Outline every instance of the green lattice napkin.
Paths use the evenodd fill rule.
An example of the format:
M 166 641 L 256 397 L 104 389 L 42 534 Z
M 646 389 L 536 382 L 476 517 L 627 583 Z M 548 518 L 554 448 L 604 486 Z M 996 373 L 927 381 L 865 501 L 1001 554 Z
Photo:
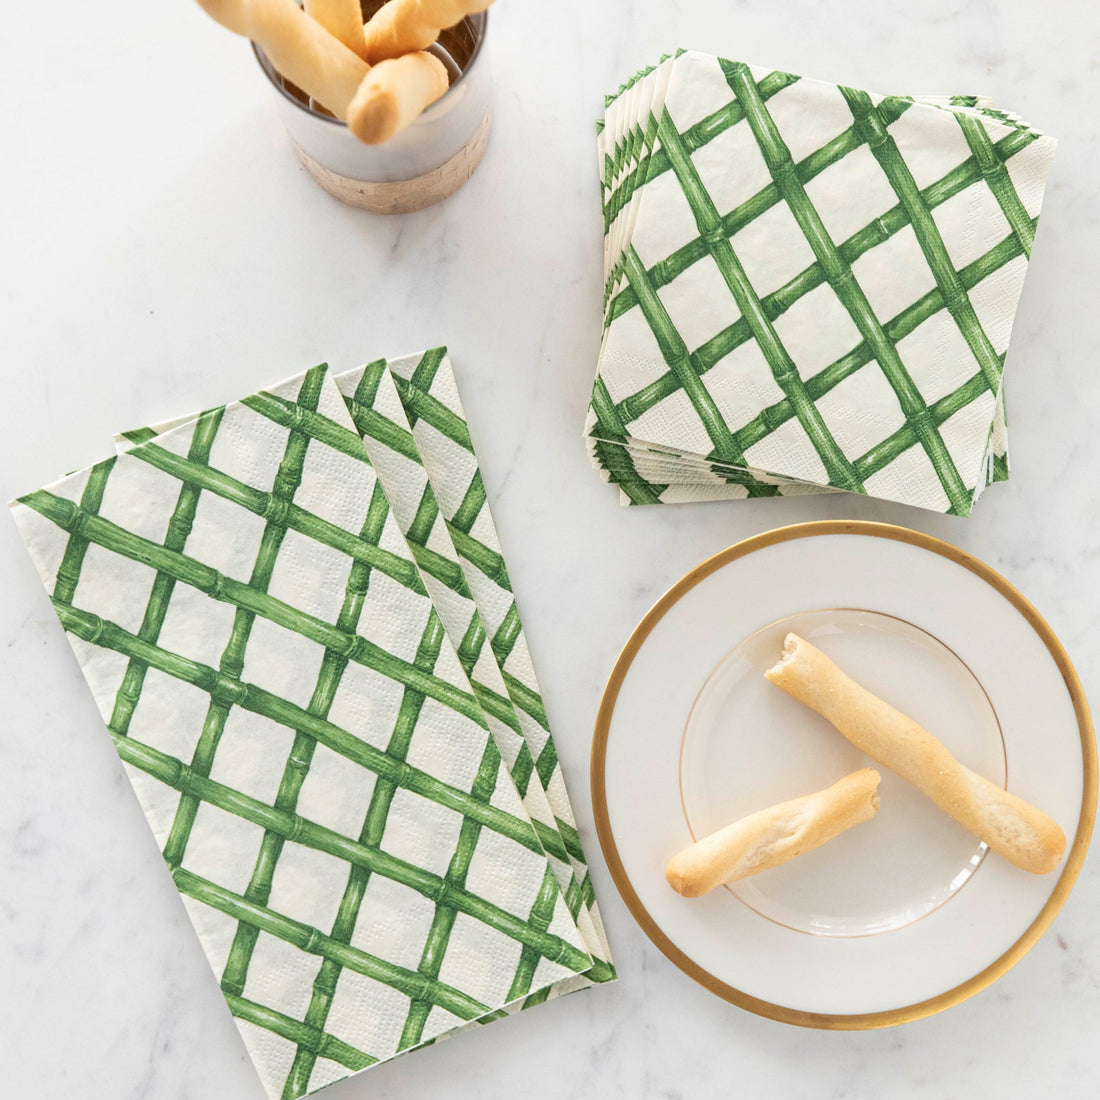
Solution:
M 609 96 L 598 139 L 605 240 L 605 328 L 586 431 L 589 454 L 604 477 L 619 486 L 623 503 L 649 503 L 848 490 L 953 514 L 967 515 L 986 486 L 1009 475 L 1001 377 L 1055 143 L 980 97 L 885 97 L 690 52 L 664 58 Z
M 336 387 L 323 367 L 171 429 L 130 433 L 131 449 L 13 503 L 13 510 L 264 1085 L 272 1097 L 294 1097 L 515 1005 L 539 1001 L 580 973 L 607 977 L 608 963 L 595 961 L 559 884 L 561 831 L 530 817 L 476 692 L 428 594 L 424 578 Z
M 444 347 L 394 360 L 379 360 L 335 377 L 372 463 L 475 695 L 482 701 L 487 721 L 554 867 L 565 897 L 596 965 L 583 976 L 564 980 L 504 1009 L 509 1013 L 616 976 L 584 854 L 485 490 L 452 365 Z M 185 415 L 157 426 L 158 433 L 195 419 Z M 119 435 L 115 442 L 124 450 L 129 440 Z M 547 832 L 547 827 L 557 830 L 560 841 Z
M 505 1009 L 509 1013 L 616 976 L 584 854 L 485 490 L 452 366 L 445 347 L 394 360 L 380 360 L 334 377 L 430 594 L 530 816 L 596 965 L 582 977 L 566 979 Z M 189 422 L 191 415 L 158 424 L 158 433 Z M 119 435 L 115 442 L 125 450 L 130 441 Z
M 590 953 L 599 964 L 583 978 L 567 980 L 550 990 L 551 996 L 615 977 L 591 882 L 515 602 L 450 361 L 443 348 L 389 362 L 382 359 L 335 377 L 373 465 L 394 507 L 395 516 L 414 553 L 445 628 L 453 642 L 530 816 L 540 831 L 553 870 Z

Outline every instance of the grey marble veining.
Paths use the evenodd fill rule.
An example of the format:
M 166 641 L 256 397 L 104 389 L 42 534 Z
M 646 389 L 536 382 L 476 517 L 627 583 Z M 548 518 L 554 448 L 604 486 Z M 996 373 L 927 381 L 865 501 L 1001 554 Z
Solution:
M 326 357 L 335 369 L 444 342 L 449 344 L 623 979 L 333 1085 L 330 1100 L 400 1097 L 612 1098 L 666 1100 L 726 1095 L 801 1098 L 1094 1097 L 1100 1072 L 1100 883 L 1093 858 L 1052 930 L 1001 982 L 946 1014 L 870 1034 L 813 1032 L 760 1019 L 712 997 L 669 964 L 634 925 L 603 867 L 592 824 L 587 772 L 591 726 L 604 681 L 627 634 L 660 592 L 701 559 L 746 536 L 786 523 L 831 516 L 887 520 L 947 538 L 987 560 L 1035 602 L 1068 647 L 1090 695 L 1100 698 L 1100 444 L 1097 440 L 1100 126 L 1100 15 L 1074 0 L 1041 5 L 928 1 L 919 5 L 701 0 L 536 4 L 500 0 L 491 15 L 497 125 L 486 160 L 470 185 L 443 206 L 389 221 L 343 208 L 318 191 L 291 156 L 247 46 L 212 25 L 195 5 L 62 3 L 13 7 L 0 40 L 2 175 L 0 334 L 5 379 L 0 488 L 9 497 L 108 453 L 112 431 L 238 396 Z M 678 44 L 891 93 L 986 93 L 1061 140 L 1007 364 L 1013 480 L 989 491 L 967 521 L 861 499 L 828 498 L 623 510 L 588 466 L 580 434 L 599 341 L 601 248 L 593 127 L 607 89 Z M 0 750 L 0 1094 L 31 1099 L 262 1100 L 262 1092 L 13 524 L 0 524 L 0 637 L 5 713 Z

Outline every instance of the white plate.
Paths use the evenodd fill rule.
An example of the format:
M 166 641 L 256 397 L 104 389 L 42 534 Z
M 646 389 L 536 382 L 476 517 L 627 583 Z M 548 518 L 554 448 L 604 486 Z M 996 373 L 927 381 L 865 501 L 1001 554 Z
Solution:
M 1095 813 L 1098 768 L 1091 720 L 1080 683 L 1061 645 L 1034 608 L 999 575 L 955 547 L 916 532 L 875 523 L 825 522 L 780 529 L 736 545 L 699 566 L 663 596 L 634 632 L 611 675 L 598 716 L 593 751 L 592 788 L 598 831 L 615 882 L 642 929 L 672 961 L 716 994 L 763 1015 L 807 1026 L 866 1029 L 916 1019 L 963 1000 L 999 977 L 1037 941 L 1067 897 L 1083 862 Z M 880 814 L 812 853 L 697 900 L 681 898 L 667 886 L 662 872 L 669 857 L 693 839 L 755 809 L 816 790 L 871 762 L 819 717 L 766 682 L 760 673 L 778 658 L 785 632 L 794 629 L 823 649 L 857 680 L 933 731 L 963 763 L 1029 800 L 1059 821 L 1070 843 L 1058 870 L 1042 877 L 1019 870 L 980 844 L 912 788 L 883 768 Z

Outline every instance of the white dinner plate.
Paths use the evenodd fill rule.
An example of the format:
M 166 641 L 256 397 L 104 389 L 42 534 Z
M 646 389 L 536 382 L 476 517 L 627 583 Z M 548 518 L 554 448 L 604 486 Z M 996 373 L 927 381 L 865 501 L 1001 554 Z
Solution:
M 1003 974 L 1040 938 L 1066 899 L 1085 857 L 1096 809 L 1098 757 L 1083 689 L 1062 646 L 1036 610 L 996 572 L 952 545 L 904 528 L 861 522 L 820 522 L 784 528 L 741 542 L 701 564 L 667 592 L 636 628 L 611 674 L 597 717 L 592 764 L 592 790 L 598 833 L 612 874 L 629 909 L 655 944 L 686 973 L 726 1000 L 784 1022 L 827 1028 L 874 1028 L 921 1018 L 971 996 Z M 871 762 L 824 720 L 764 680 L 763 671 L 778 659 L 788 630 L 808 638 L 859 682 L 937 735 L 961 762 L 1039 807 L 1060 823 L 1069 843 L 1062 864 L 1050 875 L 1034 875 L 1014 867 L 947 817 L 919 792 L 881 766 L 880 813 L 815 851 L 697 899 L 680 898 L 664 881 L 669 857 L 696 838 L 754 810 L 817 790 Z

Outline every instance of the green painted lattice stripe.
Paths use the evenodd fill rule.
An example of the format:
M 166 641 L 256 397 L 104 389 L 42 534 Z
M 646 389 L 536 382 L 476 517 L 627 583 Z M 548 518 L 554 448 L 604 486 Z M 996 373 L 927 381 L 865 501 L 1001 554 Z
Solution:
M 1045 174 L 1053 142 L 1011 116 L 989 109 L 973 96 L 934 102 L 898 96 L 876 99 L 854 89 L 836 88 L 852 120 L 840 133 L 824 131 L 821 147 L 794 159 L 770 105 L 782 98 L 787 120 L 800 78 L 786 73 L 755 73 L 743 64 L 689 55 L 670 64 L 717 68 L 733 97 L 680 131 L 670 114 L 673 92 L 644 106 L 645 115 L 625 121 L 617 115 L 639 105 L 616 98 L 600 135 L 626 133 L 600 161 L 607 246 L 604 346 L 586 428 L 592 462 L 622 490 L 624 502 L 650 503 L 673 498 L 678 486 L 729 487 L 741 496 L 808 491 L 786 481 L 783 468 L 756 473 L 745 452 L 794 420 L 823 465 L 821 486 L 860 492 L 914 446 L 924 452 L 949 512 L 967 514 L 986 483 L 1007 478 L 1001 383 L 1005 353 L 995 348 L 971 296 L 978 284 L 1030 255 Z M 833 240 L 807 188 L 823 174 L 856 154 L 869 155 L 898 201 L 845 240 Z M 788 353 L 775 321 L 821 286 L 828 286 L 852 322 L 861 342 L 829 367 L 808 373 Z M 818 411 L 817 401 L 865 368 L 878 373 L 894 392 L 904 423 L 860 455 Z M 739 254 L 738 235 L 778 206 L 790 212 L 813 256 L 813 263 L 777 289 L 758 295 Z M 935 287 L 890 319 L 877 316 L 862 281 L 868 277 L 857 261 L 903 233 L 912 233 Z M 737 319 L 695 347 L 682 337 L 665 301 L 665 290 L 706 258 L 725 282 Z M 750 134 L 772 182 L 725 211 L 714 202 L 694 158 L 734 130 Z M 973 360 L 973 373 L 927 399 L 899 343 L 940 312 L 950 319 Z M 975 186 L 989 190 L 1009 232 L 1003 239 L 963 265 L 955 266 L 934 211 Z M 784 398 L 743 421 L 727 422 L 728 415 L 707 374 L 748 342 L 759 350 Z M 699 234 L 663 256 L 643 261 L 631 241 L 648 186 L 672 174 Z M 933 182 L 920 187 L 890 128 L 913 110 L 943 117 L 942 129 L 961 136 L 958 162 Z M 665 372 L 624 393 L 629 374 L 615 373 L 613 398 L 605 362 L 617 324 L 639 309 L 660 353 Z M 658 445 L 633 433 L 636 424 L 679 394 L 688 399 L 670 417 L 691 415 L 693 433 L 702 428 L 711 450 L 678 449 L 666 419 Z M 944 441 L 944 424 L 981 399 L 993 425 L 973 440 L 964 476 Z
M 293 1050 L 276 1081 L 272 1064 L 256 1063 L 270 1094 L 291 1099 L 339 1077 L 429 1040 L 454 1023 L 426 1025 L 435 1007 L 461 1020 L 476 1020 L 530 991 L 537 969 L 546 987 L 565 975 L 590 971 L 593 964 L 546 861 L 544 845 L 506 776 L 477 696 L 469 690 L 411 557 L 325 368 L 316 368 L 300 380 L 238 406 L 215 410 L 155 441 L 150 432 L 128 433 L 132 449 L 52 488 L 24 496 L 14 511 L 83 665 L 120 756 L 131 772 L 176 883 L 201 931 L 215 915 L 236 927 L 221 969 L 227 1004 L 243 1025 L 279 1036 Z M 414 968 L 370 950 L 359 924 L 375 880 L 393 883 L 432 904 L 436 913 Z M 290 531 L 346 558 L 347 574 L 336 622 L 273 593 Z M 257 715 L 292 738 L 270 799 L 220 779 L 218 767 L 236 715 Z M 299 805 L 320 747 L 373 780 L 360 831 L 353 836 L 302 813 Z M 497 1003 L 487 1003 L 442 977 L 458 919 L 476 922 L 519 952 L 498 979 Z M 273 907 L 289 849 L 344 867 L 345 883 L 328 930 Z M 362 976 L 409 999 L 404 1021 L 389 1048 L 367 1049 L 347 1034 L 348 1018 L 332 1016 L 344 974 Z M 458 823 L 450 864 L 439 872 L 392 852 L 393 801 L 399 796 L 425 799 Z M 333 719 L 351 667 L 382 677 L 401 695 L 387 743 L 380 748 Z M 304 706 L 254 679 L 265 667 L 255 638 L 259 623 L 313 647 L 319 658 L 312 695 Z M 277 942 L 317 962 L 303 1018 L 257 996 L 271 963 L 256 956 L 262 944 Z M 251 872 L 237 881 L 217 881 L 208 869 L 214 836 L 201 821 L 208 810 L 256 829 L 259 837 Z M 530 884 L 530 911 L 515 912 L 507 894 L 481 896 L 469 878 L 485 835 L 513 847 L 514 873 Z M 403 657 L 361 633 L 386 626 L 372 603 L 374 577 L 379 577 L 422 615 L 423 629 L 413 657 Z M 421 733 L 449 728 L 480 758 L 470 787 L 458 786 L 409 761 Z M 183 691 L 206 695 L 205 713 L 178 728 L 194 736 L 190 756 L 151 744 L 142 704 L 161 709 Z M 193 614 L 195 599 L 231 612 L 228 639 L 213 663 L 171 647 L 181 636 L 175 615 Z M 336 468 L 351 485 L 344 501 L 363 499 L 361 525 L 350 532 L 325 501 L 326 518 L 317 514 L 316 471 L 332 472 L 328 451 L 354 464 Z M 207 508 L 215 507 L 262 519 L 250 572 L 212 565 L 242 522 L 220 513 L 213 538 Z M 269 431 L 283 431 L 285 442 L 267 489 L 262 466 L 245 476 L 233 448 L 258 447 Z M 137 518 L 170 495 L 174 502 L 161 535 L 123 527 L 103 512 Z M 133 630 L 112 619 L 136 606 L 145 576 L 152 578 L 140 624 Z M 150 492 L 149 508 L 121 507 L 120 499 Z M 117 581 L 115 562 L 130 564 L 129 582 Z M 509 950 L 482 961 L 499 969 Z M 308 482 L 314 510 L 298 502 Z

